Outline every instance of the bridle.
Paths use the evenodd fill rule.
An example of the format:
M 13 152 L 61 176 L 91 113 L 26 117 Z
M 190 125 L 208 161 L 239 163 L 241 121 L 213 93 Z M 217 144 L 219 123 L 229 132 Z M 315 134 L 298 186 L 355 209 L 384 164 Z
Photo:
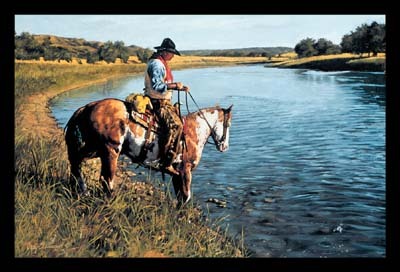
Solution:
M 202 117 L 206 122 L 211 131 L 211 135 L 215 145 L 218 147 L 220 147 L 225 142 L 227 133 L 227 129 L 231 126 L 230 125 L 228 114 L 228 111 L 222 109 L 224 112 L 223 130 L 223 134 L 221 138 L 217 140 L 217 136 L 215 131 L 215 127 L 216 126 L 212 127 L 211 126 L 207 120 L 204 115 L 200 110 L 200 112 L 202 115 Z M 206 142 L 210 143 L 209 141 Z
M 191 93 L 190 92 L 186 92 L 186 105 L 188 113 L 190 113 L 188 106 L 187 99 L 187 94 L 189 94 L 194 103 L 198 109 L 199 114 L 201 118 L 205 120 L 211 132 L 211 135 L 215 145 L 219 148 L 220 146 L 224 144 L 227 135 L 227 131 L 231 124 L 230 123 L 228 113 L 229 115 L 230 110 L 226 110 L 222 109 L 224 113 L 223 128 L 223 134 L 221 138 L 219 139 L 217 138 L 215 126 L 213 128 L 210 124 L 206 118 L 204 114 L 194 99 Z M 179 99 L 179 93 L 181 92 L 178 92 L 178 101 Z M 211 144 L 213 144 L 208 141 L 207 142 Z

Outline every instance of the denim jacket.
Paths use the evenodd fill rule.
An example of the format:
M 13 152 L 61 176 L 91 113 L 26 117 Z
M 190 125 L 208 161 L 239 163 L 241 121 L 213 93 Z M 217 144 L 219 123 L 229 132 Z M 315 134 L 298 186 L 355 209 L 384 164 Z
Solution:
M 166 69 L 161 61 L 157 59 L 150 59 L 147 65 L 147 69 L 145 75 L 145 94 L 152 98 L 161 99 L 172 99 L 172 90 L 167 90 L 167 83 L 171 82 L 165 82 L 166 73 Z

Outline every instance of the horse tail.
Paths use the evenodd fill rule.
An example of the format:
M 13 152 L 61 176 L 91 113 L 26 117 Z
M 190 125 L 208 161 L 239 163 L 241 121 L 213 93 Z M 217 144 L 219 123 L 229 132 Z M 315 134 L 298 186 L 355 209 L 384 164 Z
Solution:
M 64 129 L 64 133 L 66 133 L 68 129 L 68 128 L 76 126 L 78 124 L 80 117 L 81 116 L 83 112 L 86 107 L 87 106 L 83 106 L 76 110 L 65 126 Z
M 68 153 L 71 153 L 80 149 L 85 145 L 85 142 L 82 131 L 82 123 L 86 106 L 83 106 L 75 111 L 74 113 L 65 126 L 64 129 L 65 140 L 68 148 Z

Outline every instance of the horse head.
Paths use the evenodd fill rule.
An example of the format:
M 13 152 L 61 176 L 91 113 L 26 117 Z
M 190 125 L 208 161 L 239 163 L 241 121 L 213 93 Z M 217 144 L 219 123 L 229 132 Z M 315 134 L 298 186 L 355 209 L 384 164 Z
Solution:
M 213 133 L 212 131 L 211 135 L 213 138 L 215 144 L 218 151 L 223 152 L 227 151 L 229 147 L 229 133 L 231 124 L 232 114 L 231 110 L 232 110 L 233 105 L 232 104 L 229 108 L 225 109 L 222 108 L 220 109 L 218 118 L 213 128 Z
M 202 109 L 197 112 L 194 112 L 185 117 L 185 129 L 186 151 L 183 155 L 183 159 L 179 168 L 180 170 L 180 175 L 174 175 L 172 179 L 178 200 L 181 205 L 187 203 L 191 198 L 191 191 L 192 171 L 196 168 L 200 161 L 202 151 L 210 136 L 213 139 L 216 149 L 221 152 L 227 151 L 229 147 L 229 137 L 232 115 L 232 104 L 229 108 L 225 109 L 218 106 Z

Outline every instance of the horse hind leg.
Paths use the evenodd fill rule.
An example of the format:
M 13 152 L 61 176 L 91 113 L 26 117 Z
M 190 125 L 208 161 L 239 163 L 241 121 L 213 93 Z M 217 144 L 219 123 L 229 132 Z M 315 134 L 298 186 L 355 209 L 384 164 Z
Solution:
M 69 127 L 66 133 L 65 139 L 67 146 L 68 153 L 68 157 L 70 164 L 70 183 L 71 189 L 81 195 L 88 195 L 87 187 L 83 176 L 81 170 L 81 165 L 87 153 L 87 147 L 83 141 L 81 132 L 78 126 L 72 122 Z
M 73 190 L 78 192 L 79 195 L 85 195 L 85 196 L 89 194 L 87 188 L 87 186 L 84 180 L 84 178 L 81 171 L 81 161 L 77 162 L 72 162 L 71 164 L 71 168 L 70 183 L 73 187 Z

